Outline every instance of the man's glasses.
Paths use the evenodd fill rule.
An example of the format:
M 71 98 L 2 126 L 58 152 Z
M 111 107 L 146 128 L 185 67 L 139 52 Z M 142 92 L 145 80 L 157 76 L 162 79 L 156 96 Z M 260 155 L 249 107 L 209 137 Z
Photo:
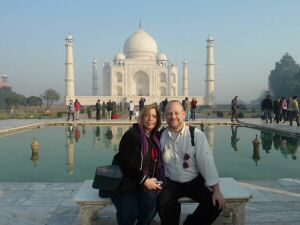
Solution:
M 185 152 L 183 159 L 184 160 L 183 164 L 183 168 L 186 169 L 190 166 L 189 165 L 187 161 L 188 160 L 190 159 L 190 155 L 186 153 Z

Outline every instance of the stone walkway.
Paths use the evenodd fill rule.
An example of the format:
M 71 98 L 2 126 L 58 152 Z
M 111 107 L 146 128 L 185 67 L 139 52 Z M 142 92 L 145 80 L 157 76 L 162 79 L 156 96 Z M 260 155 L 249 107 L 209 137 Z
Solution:
M 79 225 L 79 207 L 71 200 L 82 183 L 22 183 L 0 182 L 0 225 L 39 225 L 43 224 L 52 225 Z M 279 180 L 272 180 L 254 181 L 244 180 L 240 181 L 241 185 L 247 189 L 251 193 L 253 197 L 247 205 L 246 208 L 247 215 L 246 220 L 247 225 L 300 225 L 300 179 L 281 179 Z M 115 209 L 111 206 L 109 206 L 100 212 L 98 224 L 116 224 L 115 217 Z M 195 208 L 195 204 L 188 204 L 182 206 L 182 217 L 184 217 Z M 229 224 L 229 220 L 224 217 L 220 217 L 215 225 Z M 152 224 L 159 225 L 159 219 L 157 216 Z
M 39 225 L 43 224 L 52 225 L 79 225 L 79 207 L 71 200 L 82 183 L 34 183 L 36 182 L 26 183 L 0 182 L 0 225 Z M 300 179 L 285 178 L 277 180 L 261 180 L 257 181 L 251 180 L 240 180 L 241 185 L 251 193 L 253 197 L 247 205 L 246 210 L 247 212 L 246 225 L 300 225 Z M 291 127 L 284 124 L 266 124 L 257 119 L 245 119 L 240 122 L 244 123 L 248 126 L 252 126 L 284 132 L 292 133 L 296 135 L 300 135 L 300 128 L 295 126 Z M 4 132 L 19 127 L 25 127 L 34 124 L 41 125 L 48 120 L 5 120 L 0 122 L 0 131 Z M 109 206 L 100 212 L 97 224 L 105 224 L 109 225 L 116 224 L 115 215 L 115 209 L 111 206 Z M 182 219 L 195 208 L 195 204 L 188 204 L 182 206 Z M 206 123 L 214 123 L 221 124 L 228 123 L 228 120 L 211 119 L 202 121 Z M 227 218 L 220 217 L 214 225 L 230 224 Z M 157 216 L 152 224 L 159 225 L 159 219 Z M 63 123 L 63 120 L 55 120 L 51 123 Z M 105 123 L 111 121 L 102 121 Z M 90 122 L 95 124 L 95 121 Z M 117 122 L 122 124 L 122 121 Z M 128 121 L 123 122 L 128 124 Z

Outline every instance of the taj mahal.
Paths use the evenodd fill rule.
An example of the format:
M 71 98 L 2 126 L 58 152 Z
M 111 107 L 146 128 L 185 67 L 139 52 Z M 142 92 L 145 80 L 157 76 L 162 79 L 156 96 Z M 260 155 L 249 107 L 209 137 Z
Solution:
M 67 105 L 70 99 L 78 99 L 82 105 L 94 105 L 98 99 L 105 101 L 127 102 L 132 101 L 137 104 L 140 98 L 146 98 L 146 104 L 155 102 L 159 103 L 166 98 L 182 100 L 186 97 L 197 99 L 199 105 L 203 104 L 212 106 L 216 103 L 214 84 L 214 40 L 213 36 L 209 36 L 207 43 L 206 77 L 205 81 L 206 85 L 205 96 L 189 96 L 188 63 L 185 59 L 183 63 L 183 75 L 179 78 L 178 73 L 178 68 L 177 63 L 171 63 L 168 59 L 167 55 L 159 51 L 158 45 L 154 38 L 142 28 L 141 23 L 138 29 L 132 35 L 128 37 L 123 46 L 123 52 L 118 52 L 115 56 L 112 61 L 104 62 L 102 70 L 102 79 L 99 79 L 99 72 L 97 60 L 93 60 L 92 65 L 92 85 L 91 96 L 77 96 L 75 93 L 75 81 L 73 53 L 73 37 L 69 33 L 66 38 L 66 48 L 65 101 Z M 178 95 L 178 78 L 182 80 L 182 95 Z M 102 85 L 102 94 L 98 93 L 99 85 Z

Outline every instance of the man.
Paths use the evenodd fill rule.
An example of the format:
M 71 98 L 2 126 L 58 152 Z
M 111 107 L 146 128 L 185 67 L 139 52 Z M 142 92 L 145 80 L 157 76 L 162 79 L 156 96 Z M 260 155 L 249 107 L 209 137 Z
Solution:
M 112 111 L 113 105 L 110 99 L 109 98 L 109 102 L 107 102 L 106 106 L 107 114 L 107 118 L 111 120 L 112 118 Z
M 188 101 L 188 97 L 186 97 L 184 101 L 183 107 L 186 115 L 185 121 L 189 121 L 190 120 L 190 116 L 191 104 L 189 100 Z
M 239 122 L 237 118 L 238 102 L 238 96 L 236 96 L 232 99 L 231 104 L 231 112 L 232 110 L 231 117 L 231 121 L 233 122 L 235 118 L 236 122 Z
M 145 98 L 140 98 L 139 103 L 139 111 L 140 113 L 143 108 L 144 108 L 145 104 Z
M 197 104 L 197 100 L 194 98 L 192 98 L 191 105 L 191 116 L 193 121 L 195 121 L 196 115 Z
M 293 119 L 295 119 L 298 127 L 300 126 L 299 119 L 299 107 L 297 99 L 297 96 L 293 96 L 291 103 L 291 111 L 290 122 L 290 126 L 294 125 L 293 124 Z
M 219 187 L 219 177 L 208 142 L 204 134 L 198 129 L 194 129 L 194 142 L 195 146 L 192 146 L 190 129 L 184 122 L 186 114 L 181 103 L 176 100 L 171 100 L 166 107 L 166 120 L 169 127 L 163 131 L 161 138 L 161 146 L 163 153 L 163 159 L 165 168 L 166 182 L 163 189 L 158 198 L 158 211 L 161 218 L 161 225 L 179 225 L 181 204 L 177 202 L 177 199 L 185 196 L 193 199 L 200 203 L 194 212 L 188 216 L 183 225 L 210 225 L 216 219 L 225 205 L 225 201 Z
M 68 112 L 68 119 L 66 120 L 70 121 L 71 118 L 70 118 L 72 115 L 72 121 L 74 121 L 74 117 L 75 109 L 74 105 L 73 100 L 71 100 L 69 101 Z
M 162 101 L 162 119 L 165 120 L 165 109 L 168 102 L 168 100 L 166 97 L 165 100 Z
M 96 120 L 100 120 L 100 112 L 101 108 L 100 99 L 98 99 L 95 105 L 96 113 Z
M 262 102 L 262 111 L 264 112 L 266 123 L 268 123 L 268 118 L 271 124 L 272 122 L 272 116 L 273 104 L 271 98 L 270 94 L 269 96 L 268 94 L 265 99 Z
M 129 116 L 130 122 L 132 120 L 134 112 L 134 103 L 131 101 L 130 100 L 129 107 Z
M 281 106 L 280 101 L 280 97 L 277 97 L 273 102 L 273 111 L 275 116 L 274 120 L 275 118 L 276 123 L 279 123 L 280 119 L 281 109 L 280 104 Z

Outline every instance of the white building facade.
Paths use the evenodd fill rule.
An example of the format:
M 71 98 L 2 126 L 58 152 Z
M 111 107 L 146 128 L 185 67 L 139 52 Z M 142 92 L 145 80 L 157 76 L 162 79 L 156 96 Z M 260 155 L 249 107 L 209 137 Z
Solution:
M 104 64 L 103 71 L 103 95 L 110 96 L 130 96 L 135 97 L 148 96 L 178 96 L 178 71 L 177 66 L 173 64 L 169 65 L 168 59 L 166 55 L 162 53 L 158 54 L 158 48 L 154 39 L 140 27 L 137 31 L 132 34 L 126 41 L 124 45 L 124 53 L 120 52 L 116 54 L 112 62 L 112 65 L 108 62 Z
M 159 103 L 166 98 L 170 100 L 175 99 L 182 100 L 186 97 L 197 99 L 198 104 L 202 105 L 205 104 L 205 100 L 210 100 L 209 93 L 213 94 L 210 90 L 206 90 L 206 96 L 188 96 L 188 76 L 187 61 L 183 61 L 183 82 L 182 86 L 183 92 L 181 97 L 178 93 L 178 68 L 176 63 L 170 63 L 166 55 L 158 51 L 158 46 L 154 38 L 144 30 L 140 25 L 138 30 L 128 37 L 123 46 L 123 52 L 117 53 L 112 61 L 104 63 L 102 73 L 102 79 L 97 78 L 98 71 L 96 67 L 96 60 L 93 61 L 92 88 L 92 96 L 77 96 L 75 93 L 75 78 L 73 60 L 73 37 L 69 34 L 66 39 L 66 75 L 65 79 L 66 85 L 66 94 L 65 98 L 66 104 L 72 99 L 78 99 L 82 105 L 94 105 L 98 99 L 106 102 L 109 100 L 119 102 L 129 102 L 131 99 L 136 105 L 141 98 L 146 98 L 146 105 L 155 102 Z M 213 44 L 208 53 L 209 61 L 205 66 L 210 67 L 206 75 L 206 82 L 211 83 L 205 88 L 213 88 L 214 79 Z M 102 96 L 98 95 L 98 81 L 102 82 Z

